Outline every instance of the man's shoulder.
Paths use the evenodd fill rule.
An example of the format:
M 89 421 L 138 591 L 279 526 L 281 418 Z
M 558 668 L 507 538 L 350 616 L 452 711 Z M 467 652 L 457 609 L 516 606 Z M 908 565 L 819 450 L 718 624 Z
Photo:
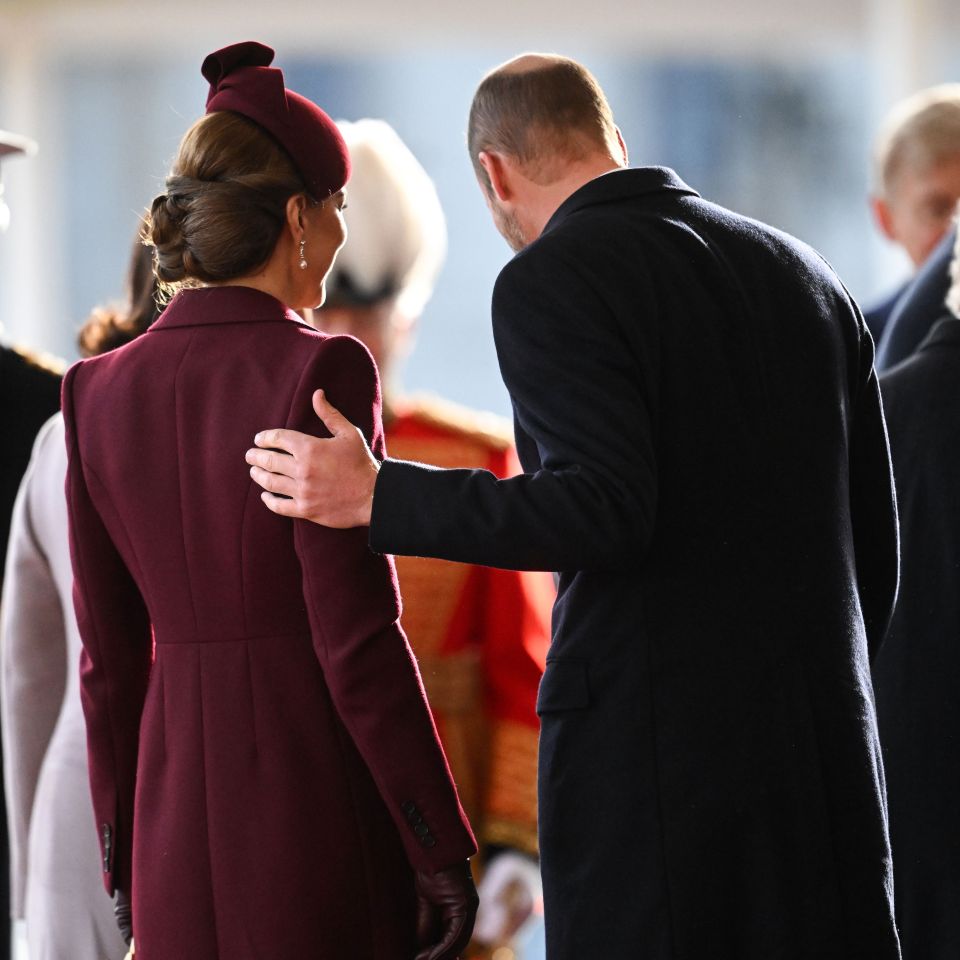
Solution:
M 61 380 L 66 368 L 66 363 L 61 359 L 47 352 L 29 350 L 21 347 L 3 345 L 0 349 L 0 362 L 7 373 L 41 383 Z
M 933 394 L 946 389 L 953 395 L 960 397 L 960 320 L 946 316 L 934 328 L 915 352 L 882 374 L 880 382 L 886 403 L 917 403 L 921 408 L 928 407 Z
M 28 407 L 48 410 L 47 415 L 52 413 L 59 407 L 60 386 L 62 381 L 65 364 L 49 354 L 38 353 L 3 345 L 0 349 L 0 382 L 5 405 L 11 402 L 20 410 Z

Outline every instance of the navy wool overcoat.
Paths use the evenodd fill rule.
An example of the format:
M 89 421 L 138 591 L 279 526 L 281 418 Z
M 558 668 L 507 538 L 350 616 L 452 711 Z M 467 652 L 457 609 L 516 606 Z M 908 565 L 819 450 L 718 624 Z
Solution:
M 541 235 L 502 270 L 493 295 L 493 326 L 503 378 L 512 398 L 523 476 L 501 481 L 482 471 L 439 471 L 387 460 L 375 487 L 371 541 L 377 549 L 500 566 L 561 571 L 552 645 L 541 686 L 540 831 L 549 956 L 554 960 L 895 960 L 900 955 L 894 921 L 884 785 L 868 661 L 888 623 L 897 584 L 897 529 L 889 457 L 870 336 L 844 287 L 816 251 L 785 234 L 707 202 L 663 167 L 612 171 L 587 183 L 561 204 Z

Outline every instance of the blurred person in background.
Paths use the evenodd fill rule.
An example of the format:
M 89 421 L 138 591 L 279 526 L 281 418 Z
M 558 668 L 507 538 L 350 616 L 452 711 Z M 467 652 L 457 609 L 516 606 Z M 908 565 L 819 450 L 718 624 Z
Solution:
M 12 917 L 25 920 L 29 960 L 119 960 L 127 951 L 100 880 L 98 842 L 87 772 L 87 751 L 79 682 L 80 638 L 73 608 L 65 486 L 67 463 L 63 417 L 58 413 L 41 429 L 14 508 L 6 566 L 6 595 L 0 616 L 0 672 L 5 788 L 10 821 Z M 158 315 L 152 251 L 141 243 L 138 236 L 132 252 L 127 280 L 127 301 L 122 309 L 97 308 L 78 335 L 80 353 L 87 358 L 119 347 L 144 332 Z
M 904 960 L 956 960 L 960 955 L 960 820 L 957 815 L 960 778 L 960 470 L 960 244 L 954 256 L 948 315 L 938 321 L 918 349 L 881 379 L 898 499 L 902 558 L 900 589 L 891 625 L 872 667 L 886 776 L 895 887 L 896 912 Z
M 490 72 L 476 90 L 468 123 L 468 151 L 495 226 L 517 254 L 499 274 L 493 293 L 493 332 L 502 374 L 513 401 L 518 452 L 527 473 L 514 478 L 372 457 L 355 425 L 319 390 L 312 405 L 332 434 L 327 440 L 264 423 L 246 457 L 272 511 L 337 528 L 360 527 L 373 550 L 560 573 L 551 647 L 540 688 L 539 833 L 549 960 L 898 960 L 886 811 L 869 664 L 886 631 L 896 592 L 898 558 L 895 502 L 871 336 L 842 283 L 813 249 L 783 233 L 709 203 L 665 167 L 627 168 L 626 147 L 597 81 L 577 62 L 553 55 L 523 55 Z
M 3 412 L 4 422 L 0 455 L 0 557 L 5 556 L 10 530 L 10 520 L 19 485 L 28 464 L 34 440 L 45 421 L 59 409 L 63 365 L 50 358 L 0 343 L 0 408 Z M 10 946 L 9 843 L 5 810 L 0 796 L 0 958 L 9 956 Z M 30 138 L 0 130 L 0 235 L 7 229 L 11 212 L 5 203 L 2 176 L 3 165 L 9 158 L 36 152 L 36 145 Z M 5 586 L 0 571 L 0 609 Z
M 915 271 L 923 265 L 950 228 L 954 209 L 960 196 L 960 84 L 944 84 L 923 90 L 898 103 L 885 119 L 874 145 L 871 204 L 876 222 L 883 235 L 904 251 Z M 895 305 L 910 283 L 907 279 L 880 301 L 864 309 L 864 317 L 876 343 L 880 341 Z
M 550 612 L 555 593 L 550 575 L 514 572 L 413 557 L 396 558 L 403 605 L 403 624 L 415 653 L 458 790 L 486 858 L 474 944 L 491 950 L 508 946 L 514 931 L 540 897 L 537 857 L 536 784 L 538 722 L 534 706 L 549 641 Z M 382 120 L 338 124 L 351 153 L 352 169 L 346 218 L 349 239 L 328 276 L 325 306 L 314 314 L 314 323 L 326 333 L 355 335 L 372 351 L 384 385 L 384 424 L 389 455 L 451 467 L 482 468 L 504 477 L 519 471 L 507 423 L 430 396 L 403 396 L 397 372 L 413 341 L 415 328 L 434 287 L 447 248 L 444 216 L 432 181 L 394 130 Z
M 9 533 L 11 513 L 21 479 L 29 461 L 33 443 L 41 426 L 59 409 L 63 365 L 59 362 L 44 355 L 0 343 L 0 403 L 4 418 L 2 450 L 0 454 L 0 550 L 5 551 Z M 26 137 L 0 130 L 0 235 L 7 228 L 10 218 L 10 211 L 5 202 L 2 175 L 3 166 L 10 158 L 34 153 L 37 145 Z M 0 931 L 0 943 L 6 943 Z

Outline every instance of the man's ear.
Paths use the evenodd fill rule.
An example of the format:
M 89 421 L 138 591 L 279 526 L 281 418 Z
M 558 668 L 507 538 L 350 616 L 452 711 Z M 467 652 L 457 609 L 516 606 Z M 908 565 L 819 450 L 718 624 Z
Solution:
M 876 223 L 883 234 L 889 239 L 894 242 L 898 242 L 896 229 L 892 210 L 887 200 L 877 196 L 871 196 L 870 200 L 870 204 Z
M 619 126 L 615 126 L 616 137 L 621 151 L 624 167 L 629 166 L 628 151 Z
M 510 166 L 502 153 L 490 151 L 481 151 L 478 155 L 478 160 L 486 173 L 493 193 L 499 202 L 509 202 L 513 196 L 513 187 Z

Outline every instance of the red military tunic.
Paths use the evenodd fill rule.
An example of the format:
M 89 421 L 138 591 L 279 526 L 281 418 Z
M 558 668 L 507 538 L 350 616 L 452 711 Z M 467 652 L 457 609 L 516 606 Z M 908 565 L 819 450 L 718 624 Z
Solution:
M 511 846 L 532 854 L 537 854 L 537 741 L 539 727 L 534 705 L 549 643 L 551 607 L 556 593 L 549 574 L 516 572 L 414 557 L 396 557 L 403 602 L 403 624 L 418 661 L 444 747 L 462 800 L 481 843 Z M 392 404 L 385 419 L 388 455 L 448 467 L 483 468 L 503 477 L 519 472 L 508 425 L 496 416 L 477 413 L 431 397 L 414 397 Z

